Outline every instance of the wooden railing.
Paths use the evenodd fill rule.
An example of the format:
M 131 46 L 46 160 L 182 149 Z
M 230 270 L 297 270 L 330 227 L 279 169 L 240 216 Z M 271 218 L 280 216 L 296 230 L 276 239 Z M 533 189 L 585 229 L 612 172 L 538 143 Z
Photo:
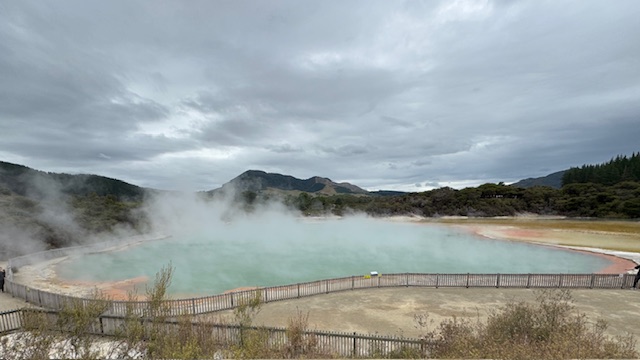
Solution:
M 196 315 L 232 309 L 257 297 L 265 303 L 344 291 L 375 288 L 398 287 L 431 287 L 435 288 L 446 287 L 473 288 L 484 287 L 507 288 L 533 288 L 616 289 L 629 288 L 632 284 L 634 276 L 629 274 L 620 275 L 614 274 L 428 274 L 404 273 L 402 274 L 386 274 L 378 277 L 368 278 L 361 276 L 355 276 L 263 288 L 194 298 L 167 300 L 165 304 L 170 310 L 170 316 L 188 315 Z M 50 309 L 60 309 L 72 301 L 79 301 L 86 304 L 99 300 L 80 298 L 45 291 L 7 280 L 5 290 L 17 297 L 37 306 Z M 118 316 L 125 315 L 128 309 L 140 314 L 145 314 L 149 308 L 149 303 L 144 301 L 109 301 L 107 314 Z
M 7 311 L 0 313 L 0 334 L 5 334 L 5 333 L 21 329 L 23 323 L 22 319 L 23 311 L 22 309 Z
M 325 331 L 303 331 L 303 338 L 307 340 L 306 344 L 313 343 L 312 348 L 298 349 L 313 354 L 327 354 L 340 357 L 386 357 L 394 353 L 410 350 L 424 354 L 426 344 L 424 340 L 413 338 L 408 338 Z M 241 344 L 242 334 L 251 331 L 259 331 L 266 335 L 265 343 L 273 350 L 284 349 L 289 343 L 286 328 L 266 327 L 243 327 L 235 325 L 195 322 L 190 322 L 188 326 L 199 329 L 199 333 L 207 333 L 216 344 L 222 349 L 228 349 L 235 345 Z M 47 313 L 46 317 L 51 324 L 57 324 L 60 314 L 56 310 L 24 309 L 0 313 L 0 335 L 9 332 L 21 330 L 24 320 L 24 316 L 36 312 Z M 91 325 L 87 327 L 87 334 L 105 336 L 117 336 L 122 334 L 130 319 L 117 316 L 101 315 L 94 319 Z M 166 332 L 178 329 L 187 325 L 184 321 L 179 321 L 171 319 L 153 323 L 142 318 L 135 318 L 146 326 L 162 326 Z

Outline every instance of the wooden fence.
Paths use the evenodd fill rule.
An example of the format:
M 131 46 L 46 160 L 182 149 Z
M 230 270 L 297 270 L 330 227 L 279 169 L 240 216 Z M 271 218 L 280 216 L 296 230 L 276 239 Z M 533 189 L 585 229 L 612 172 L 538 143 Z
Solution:
M 296 351 L 308 354 L 327 354 L 340 357 L 384 357 L 407 350 L 424 354 L 426 346 L 425 341 L 418 339 L 322 331 L 303 331 L 302 336 L 302 341 L 298 338 Z M 222 349 L 229 349 L 233 346 L 241 345 L 243 340 L 249 332 L 261 332 L 264 343 L 272 350 L 279 351 L 285 351 L 292 348 L 292 342 L 287 336 L 287 330 L 283 328 L 267 327 L 241 327 L 237 325 L 232 325 L 196 322 L 185 323 L 170 319 L 159 323 L 153 323 L 142 318 L 137 318 L 148 330 L 152 326 L 159 326 L 166 332 L 179 332 L 187 327 L 198 334 L 205 334 L 218 346 Z M 27 308 L 0 313 L 0 334 L 20 330 L 24 321 L 25 315 L 39 313 L 45 314 L 54 331 L 64 330 L 57 325 L 60 314 L 54 310 L 43 310 Z M 132 320 L 118 316 L 102 315 L 94 319 L 93 323 L 87 328 L 87 334 L 113 337 L 121 335 L 126 327 L 126 322 Z
M 633 282 L 634 275 L 628 274 L 621 275 L 615 274 L 430 274 L 404 273 L 402 274 L 387 274 L 371 278 L 355 276 L 263 288 L 195 298 L 167 300 L 164 305 L 170 309 L 170 316 L 203 314 L 232 309 L 257 297 L 265 303 L 331 293 L 361 289 L 396 287 L 452 287 L 473 288 L 484 287 L 507 288 L 549 288 L 598 289 L 618 289 L 629 288 Z M 87 305 L 98 300 L 79 298 L 45 291 L 7 280 L 4 290 L 34 305 L 50 309 L 61 309 L 67 304 L 80 302 Z M 108 314 L 114 316 L 124 316 L 128 311 L 144 316 L 149 310 L 149 303 L 145 301 L 108 301 Z
M 22 319 L 22 315 L 23 309 L 16 309 L 18 310 L 13 310 L 0 313 L 0 334 L 5 334 L 5 333 L 21 329 L 23 324 Z

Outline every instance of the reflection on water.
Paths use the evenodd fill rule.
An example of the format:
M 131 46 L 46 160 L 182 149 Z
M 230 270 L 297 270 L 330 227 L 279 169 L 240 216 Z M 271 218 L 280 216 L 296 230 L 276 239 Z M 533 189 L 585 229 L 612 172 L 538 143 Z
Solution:
M 171 263 L 175 269 L 171 293 L 207 295 L 245 286 L 273 286 L 321 279 L 365 274 L 373 270 L 382 273 L 593 273 L 610 264 L 606 259 L 588 254 L 522 243 L 494 240 L 478 237 L 453 227 L 431 224 L 401 223 L 359 218 L 310 222 L 305 220 L 240 222 L 220 225 L 211 229 L 186 232 L 166 240 L 149 242 L 117 252 L 86 255 L 62 263 L 57 270 L 61 277 L 72 280 L 113 281 L 147 275 L 151 280 L 162 267 Z

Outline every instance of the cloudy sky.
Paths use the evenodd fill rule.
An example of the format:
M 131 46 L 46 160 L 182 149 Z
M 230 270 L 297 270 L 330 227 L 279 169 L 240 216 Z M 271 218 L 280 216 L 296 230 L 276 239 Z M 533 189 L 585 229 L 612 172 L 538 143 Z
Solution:
M 143 186 L 164 189 L 201 190 L 215 189 L 246 170 L 255 169 L 306 178 L 317 175 L 367 188 L 420 191 L 442 186 L 465 187 L 490 182 L 511 182 L 640 151 L 640 1 L 499 1 L 278 1 L 19 1 L 0 1 L 0 159 L 45 171 L 100 174 Z

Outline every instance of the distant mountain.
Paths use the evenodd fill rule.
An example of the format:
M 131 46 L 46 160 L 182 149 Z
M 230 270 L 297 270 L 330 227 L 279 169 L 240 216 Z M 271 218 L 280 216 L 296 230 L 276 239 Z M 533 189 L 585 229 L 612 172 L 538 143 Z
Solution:
M 548 186 L 557 189 L 561 189 L 562 185 L 563 176 L 567 170 L 563 170 L 548 175 L 543 177 L 533 178 L 529 178 L 521 180 L 515 183 L 511 184 L 511 186 L 523 188 L 529 188 L 535 186 Z
M 94 193 L 101 196 L 110 195 L 115 196 L 118 200 L 141 201 L 149 189 L 144 188 L 115 179 L 96 175 L 81 174 L 73 175 L 69 174 L 44 172 L 21 165 L 0 161 L 0 188 L 4 188 L 21 196 L 38 200 L 46 198 L 51 194 L 64 195 L 78 195 L 82 196 Z
M 345 182 L 341 183 L 337 183 L 327 178 L 315 176 L 305 180 L 296 178 L 292 176 L 266 172 L 257 170 L 250 170 L 243 173 L 222 186 L 221 188 L 209 191 L 208 193 L 225 193 L 234 191 L 237 193 L 248 191 L 259 193 L 265 192 L 288 193 L 304 192 L 316 194 L 332 195 L 339 194 L 364 195 L 370 194 L 369 192 L 357 186 Z

